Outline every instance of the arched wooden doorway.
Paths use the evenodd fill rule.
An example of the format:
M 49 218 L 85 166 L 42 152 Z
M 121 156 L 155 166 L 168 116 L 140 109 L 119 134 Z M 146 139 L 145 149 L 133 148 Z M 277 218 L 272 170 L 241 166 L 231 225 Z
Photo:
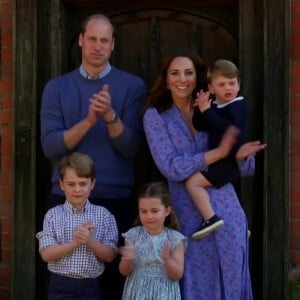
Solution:
M 225 25 L 208 19 L 209 18 L 179 10 L 157 10 L 146 9 L 142 10 L 134 10 L 110 16 L 115 28 L 115 47 L 111 59 L 111 63 L 115 66 L 132 73 L 141 76 L 150 88 L 159 64 L 163 56 L 175 50 L 188 48 L 197 52 L 207 64 L 217 58 L 226 58 L 232 60 L 238 64 L 238 45 L 237 38 L 227 29 Z M 145 148 L 139 155 L 137 166 L 137 185 L 161 177 L 156 168 L 152 163 L 151 157 Z M 81 61 L 80 49 L 78 46 L 78 30 L 69 30 L 66 32 L 69 39 L 67 57 L 68 61 L 66 70 L 70 71 L 79 66 Z
M 194 14 L 186 12 L 182 10 L 157 10 L 145 9 L 143 10 L 134 10 L 110 16 L 115 28 L 115 35 L 116 37 L 115 48 L 111 58 L 111 63 L 116 66 L 122 69 L 140 76 L 145 80 L 146 84 L 150 87 L 161 59 L 165 55 L 175 50 L 183 48 L 193 49 L 208 63 L 217 58 L 227 58 L 233 60 L 238 64 L 238 45 L 237 38 L 227 29 L 225 25 L 209 19 L 199 14 Z M 148 149 L 144 149 L 140 154 L 137 165 L 137 185 L 153 179 L 157 179 L 160 175 L 155 167 L 149 154 Z M 68 59 L 67 70 L 72 70 L 80 65 L 81 57 L 78 45 L 78 31 L 66 31 L 70 39 L 68 46 L 68 53 L 66 53 Z
M 45 299 L 40 297 L 39 290 L 43 289 L 40 271 L 35 260 L 38 256 L 34 234 L 43 216 L 45 199 L 49 193 L 50 171 L 50 162 L 42 155 L 39 139 L 39 112 L 42 89 L 49 79 L 66 72 L 72 67 L 69 60 L 72 41 L 81 22 L 87 15 L 102 12 L 123 23 L 127 29 L 126 22 L 142 12 L 157 11 L 170 12 L 169 19 L 201 18 L 226 30 L 231 35 L 239 56 L 238 59 L 243 78 L 243 90 L 248 99 L 253 118 L 251 136 L 268 142 L 268 149 L 263 156 L 258 157 L 257 172 L 255 178 L 248 181 L 242 199 L 254 230 L 250 242 L 252 261 L 253 284 L 257 299 L 282 299 L 287 276 L 288 262 L 288 214 L 289 192 L 288 154 L 289 130 L 289 46 L 290 2 L 279 0 L 188 0 L 184 1 L 156 0 L 147 1 L 129 0 L 124 1 L 118 0 L 103 1 L 99 0 L 49 0 L 37 1 L 15 0 L 15 97 L 15 140 L 14 225 L 13 288 L 14 299 Z M 174 37 L 175 45 L 180 45 L 181 37 L 169 27 L 166 35 Z M 131 49 L 133 37 L 140 38 L 130 34 L 125 38 L 126 52 Z M 144 79 L 151 81 L 152 71 L 148 70 L 150 75 L 140 73 Z M 160 26 L 167 27 L 164 17 L 160 19 Z M 198 46 L 210 40 L 209 35 L 206 41 L 199 39 Z M 151 62 L 154 68 L 157 60 L 151 57 Z M 195 28 L 189 30 L 187 34 L 198 32 Z M 139 70 L 136 65 L 142 65 L 144 61 L 136 62 L 135 69 Z M 158 58 L 161 52 L 150 52 Z M 155 24 L 157 19 L 153 16 L 150 20 Z M 115 52 L 113 62 L 118 63 Z M 28 287 L 24 294 L 24 286 Z
M 192 49 L 198 53 L 208 63 L 217 58 L 227 58 L 233 60 L 238 64 L 238 46 L 237 37 L 233 35 L 225 25 L 201 15 L 177 9 L 162 9 L 158 10 L 146 9 L 139 9 L 116 14 L 111 14 L 110 17 L 115 27 L 115 33 L 116 37 L 115 48 L 111 60 L 112 64 L 122 69 L 140 76 L 144 79 L 147 85 L 151 85 L 161 59 L 166 54 L 181 48 L 187 48 Z M 79 66 L 81 61 L 80 50 L 78 46 L 78 35 L 81 22 L 66 11 L 65 17 L 65 25 L 62 29 L 62 33 L 65 38 L 62 44 L 63 53 L 61 58 L 65 63 L 65 69 L 60 72 L 65 73 Z M 143 149 L 138 157 L 137 170 L 137 186 L 149 180 L 156 180 L 160 175 L 153 163 L 150 155 L 147 149 Z M 46 207 L 41 207 L 41 210 L 36 213 L 41 216 Z M 50 173 L 48 179 L 44 176 L 45 180 L 50 180 Z M 72 27 L 67 25 L 72 23 Z
M 217 58 L 227 58 L 232 60 L 238 64 L 238 44 L 237 37 L 233 35 L 225 25 L 202 16 L 178 10 L 148 10 L 128 11 L 122 14 L 111 15 L 111 19 L 115 27 L 116 42 L 114 51 L 111 60 L 112 64 L 122 69 L 140 76 L 144 79 L 147 84 L 151 83 L 161 58 L 172 51 L 183 48 L 193 49 L 208 63 Z M 67 33 L 70 37 L 69 51 L 68 56 L 68 69 L 72 69 L 80 64 L 80 51 L 78 48 L 78 32 L 72 31 Z

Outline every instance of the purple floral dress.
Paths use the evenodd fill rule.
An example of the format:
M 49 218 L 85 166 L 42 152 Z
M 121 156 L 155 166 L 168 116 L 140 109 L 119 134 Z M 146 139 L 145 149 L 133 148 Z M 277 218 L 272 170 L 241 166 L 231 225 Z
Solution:
M 228 184 L 218 189 L 212 188 L 208 189 L 212 205 L 215 211 L 225 222 L 224 226 L 210 235 L 199 241 L 194 241 L 190 236 L 199 228 L 202 218 L 185 189 L 184 180 L 199 170 L 205 170 L 207 166 L 204 160 L 204 153 L 207 149 L 207 134 L 203 132 L 198 132 L 193 136 L 189 130 L 178 109 L 174 106 L 160 115 L 155 108 L 148 109 L 144 116 L 144 126 L 147 139 L 153 158 L 161 172 L 168 180 L 173 202 L 173 206 L 180 222 L 181 232 L 188 237 L 188 245 L 185 254 L 185 268 L 181 285 L 182 300 L 252 300 L 252 291 L 248 263 L 247 219 L 232 185 Z M 242 175 L 253 175 L 255 167 L 254 157 L 250 157 L 240 166 Z

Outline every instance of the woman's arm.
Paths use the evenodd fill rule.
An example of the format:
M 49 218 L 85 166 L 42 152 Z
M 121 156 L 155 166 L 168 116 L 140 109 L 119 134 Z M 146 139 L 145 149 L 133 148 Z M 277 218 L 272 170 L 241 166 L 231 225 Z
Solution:
M 238 164 L 240 170 L 241 176 L 253 176 L 253 175 L 255 171 L 255 154 L 263 150 L 267 147 L 267 144 L 263 144 L 259 141 L 254 141 L 243 144 L 236 153 L 236 157 Z
M 241 146 L 236 154 L 236 159 L 239 160 L 243 160 L 252 155 L 254 155 L 259 152 L 263 150 L 267 147 L 267 144 L 263 144 L 259 141 L 252 141 L 247 143 L 246 143 Z
M 176 126 L 172 123 L 166 124 L 156 109 L 148 109 L 144 116 L 144 127 L 149 147 L 153 158 L 161 173 L 170 180 L 181 181 L 189 177 L 197 171 L 205 170 L 209 164 L 211 164 L 227 156 L 235 140 L 234 134 L 231 130 L 225 134 L 220 146 L 212 150 L 198 153 L 192 153 L 190 146 L 191 142 L 185 142 L 188 138 L 180 131 L 175 128 Z M 186 150 L 181 144 L 188 143 Z M 174 144 L 176 140 L 177 145 Z M 181 146 L 182 148 L 178 150 Z

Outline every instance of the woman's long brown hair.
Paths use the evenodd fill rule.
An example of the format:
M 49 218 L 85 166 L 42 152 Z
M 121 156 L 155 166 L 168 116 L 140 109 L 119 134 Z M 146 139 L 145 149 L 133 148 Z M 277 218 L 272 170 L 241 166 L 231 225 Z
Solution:
M 173 60 L 178 57 L 186 57 L 190 59 L 193 63 L 195 68 L 197 80 L 196 87 L 192 94 L 194 99 L 196 97 L 196 93 L 200 91 L 201 89 L 206 90 L 207 88 L 207 78 L 206 80 L 207 69 L 202 59 L 195 52 L 188 50 L 183 50 L 170 54 L 164 57 L 161 63 L 155 80 L 153 86 L 150 90 L 149 95 L 147 99 L 145 110 L 151 107 L 153 107 L 157 109 L 160 114 L 165 111 L 171 107 L 173 102 L 171 93 L 167 86 L 167 73 L 170 65 Z

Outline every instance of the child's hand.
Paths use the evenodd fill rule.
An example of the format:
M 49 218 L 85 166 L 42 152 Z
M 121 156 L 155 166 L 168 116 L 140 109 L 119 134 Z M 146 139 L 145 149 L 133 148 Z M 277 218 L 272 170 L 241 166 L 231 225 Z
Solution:
M 122 259 L 129 260 L 134 260 L 135 256 L 135 245 L 133 244 L 128 244 L 120 248 L 120 252 L 122 256 Z
M 90 222 L 86 222 L 76 228 L 75 231 L 74 237 L 75 241 L 82 245 L 83 244 L 87 244 L 90 238 L 91 238 L 91 234 L 92 232 L 95 228 Z
M 121 261 L 120 259 L 119 269 L 122 275 L 125 276 L 129 276 L 133 271 L 135 264 L 136 247 L 134 243 L 128 243 L 128 241 L 127 241 L 124 246 L 119 249 L 119 251 L 121 255 Z
M 169 244 L 165 244 L 163 247 L 162 254 L 163 261 L 165 262 L 171 259 L 172 253 L 172 252 L 171 248 Z
M 210 108 L 212 100 L 212 99 L 208 97 L 210 97 L 210 93 L 209 91 L 205 92 L 203 90 L 199 90 L 201 91 L 197 93 L 197 97 L 195 101 L 194 106 L 197 106 L 202 113 L 206 110 Z

